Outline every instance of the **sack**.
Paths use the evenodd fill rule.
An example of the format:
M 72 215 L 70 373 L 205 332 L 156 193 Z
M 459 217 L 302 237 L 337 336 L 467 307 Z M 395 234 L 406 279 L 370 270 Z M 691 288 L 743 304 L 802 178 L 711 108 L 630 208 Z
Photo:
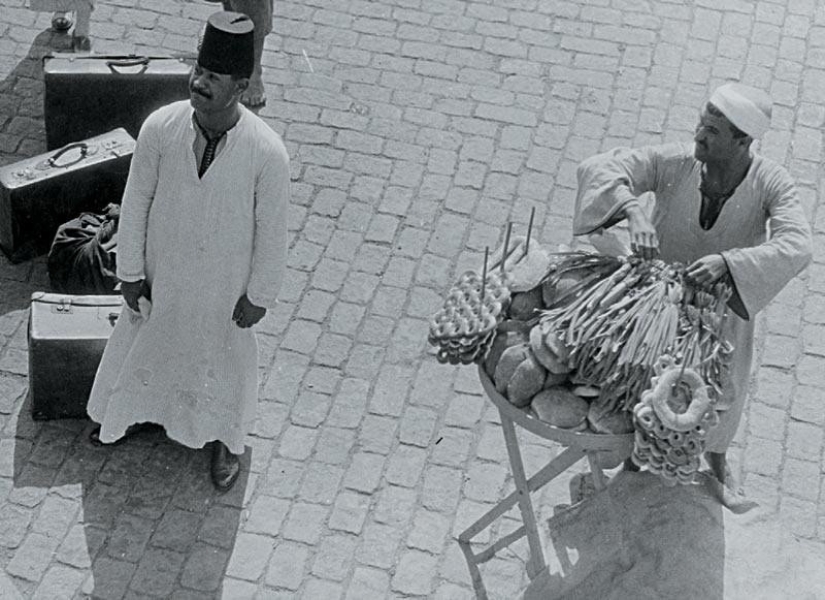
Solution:
M 117 294 L 115 288 L 118 282 L 116 275 L 116 238 L 120 209 L 118 205 L 110 204 L 104 210 L 103 214 L 85 213 L 59 227 L 49 253 L 47 265 L 52 291 L 65 294 L 84 295 L 94 295 Z

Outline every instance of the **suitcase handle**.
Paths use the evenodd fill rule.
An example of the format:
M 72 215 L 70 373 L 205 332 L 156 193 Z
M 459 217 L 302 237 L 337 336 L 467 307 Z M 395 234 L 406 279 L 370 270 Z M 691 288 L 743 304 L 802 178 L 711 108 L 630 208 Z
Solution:
M 64 168 L 77 163 L 85 159 L 89 153 L 89 145 L 85 142 L 75 142 L 68 144 L 59 150 L 45 161 L 49 166 L 55 168 L 61 167 Z M 58 165 L 57 160 L 67 152 L 78 148 L 81 150 L 78 158 L 68 163 Z
M 131 67 L 141 67 L 139 74 L 145 72 L 150 61 L 149 57 L 133 57 L 135 58 L 115 59 L 106 60 L 106 65 L 114 72 L 119 73 L 118 68 Z

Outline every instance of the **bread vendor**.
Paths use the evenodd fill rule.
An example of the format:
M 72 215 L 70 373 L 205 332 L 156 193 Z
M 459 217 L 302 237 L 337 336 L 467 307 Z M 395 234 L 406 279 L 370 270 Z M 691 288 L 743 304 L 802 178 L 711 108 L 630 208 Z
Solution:
M 721 485 L 715 487 L 722 503 L 735 511 L 744 511 L 748 504 L 741 498 L 727 466 L 726 452 L 735 435 L 743 411 L 752 364 L 755 316 L 811 261 L 812 245 L 811 230 L 792 178 L 784 167 L 753 151 L 752 144 L 770 129 L 772 99 L 763 91 L 737 83 L 727 83 L 716 89 L 701 109 L 692 144 L 688 143 L 617 149 L 586 159 L 579 167 L 574 235 L 598 234 L 620 222 L 626 221 L 633 253 L 645 257 L 686 264 L 688 277 L 698 284 L 708 284 L 727 277 L 734 289 L 729 305 L 731 312 L 724 332 L 734 349 L 717 407 L 722 411 L 720 425 L 709 433 L 705 459 Z M 653 193 L 652 209 L 648 215 L 637 198 L 648 191 Z

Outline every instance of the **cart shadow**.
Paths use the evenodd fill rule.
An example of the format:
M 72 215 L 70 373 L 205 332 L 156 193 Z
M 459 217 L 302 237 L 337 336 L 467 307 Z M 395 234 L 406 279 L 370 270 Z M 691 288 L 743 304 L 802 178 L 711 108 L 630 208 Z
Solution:
M 193 450 L 168 440 L 160 428 L 135 434 L 122 444 L 95 448 L 87 441 L 91 422 L 80 418 L 45 422 L 33 421 L 28 397 L 20 404 L 14 441 L 13 484 L 4 510 L 17 513 L 18 528 L 4 536 L 4 544 L 13 544 L 19 554 L 28 555 L 34 548 L 45 556 L 32 562 L 43 570 L 55 561 L 75 568 L 64 572 L 63 586 L 74 586 L 82 597 L 120 598 L 130 594 L 158 597 L 219 597 L 238 530 L 247 486 L 252 451 L 248 448 L 241 460 L 242 472 L 233 489 L 225 494 L 216 493 L 209 476 L 210 453 L 207 449 Z M 32 565 L 14 565 L 14 559 L 7 570 L 25 590 L 26 579 L 41 579 L 43 574 L 26 572 Z
M 676 598 L 683 597 L 688 589 L 690 598 L 724 600 L 725 532 L 722 507 L 702 485 L 667 487 L 650 473 L 621 473 L 605 490 L 571 507 L 560 510 L 548 520 L 548 535 L 553 544 L 548 550 L 549 566 L 530 584 L 523 598 L 530 600 L 572 600 L 598 598 L 609 600 Z

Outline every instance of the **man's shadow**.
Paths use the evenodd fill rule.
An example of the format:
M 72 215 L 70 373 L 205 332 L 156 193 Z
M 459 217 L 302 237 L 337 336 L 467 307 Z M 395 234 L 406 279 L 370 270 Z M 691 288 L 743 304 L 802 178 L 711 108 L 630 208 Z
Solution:
M 652 474 L 623 472 L 604 490 L 576 505 L 558 511 L 547 523 L 550 543 L 555 559 L 529 586 L 524 596 L 525 600 L 577 600 L 600 598 L 612 600 L 674 598 L 724 600 L 726 538 L 722 507 L 704 485 L 668 487 Z
M 18 404 L 13 483 L 8 500 L 21 507 L 21 514 L 38 512 L 49 516 L 40 531 L 35 520 L 33 530 L 45 536 L 37 542 L 54 553 L 55 559 L 92 575 L 79 582 L 81 590 L 92 597 L 121 598 L 127 591 L 168 598 L 178 593 L 219 595 L 236 538 L 249 475 L 251 449 L 242 458 L 242 473 L 231 491 L 222 495 L 214 489 L 209 476 L 210 453 L 207 449 L 193 450 L 168 440 L 160 428 L 137 433 L 120 444 L 97 447 L 88 442 L 89 420 L 32 421 L 31 400 L 27 394 Z M 9 568 L 6 572 L 25 580 L 26 571 Z
M 242 472 L 232 491 L 222 495 L 215 491 L 209 478 L 209 450 L 192 450 L 170 441 L 159 431 L 140 433 L 117 446 L 93 447 L 87 439 L 88 419 L 33 421 L 28 393 L 26 324 L 31 293 L 49 289 L 44 257 L 13 266 L 0 256 L 0 416 L 4 424 L 0 438 L 0 510 L 3 514 L 2 544 L 13 555 L 0 579 L 0 596 L 6 584 L 15 586 L 26 598 L 58 577 L 49 578 L 48 569 L 60 570 L 59 587 L 50 591 L 64 595 L 72 585 L 89 597 L 120 598 L 129 592 L 154 596 L 219 596 L 236 537 L 249 476 L 251 449 L 241 459 Z M 45 152 L 42 59 L 46 54 L 70 50 L 69 37 L 45 31 L 37 35 L 26 55 L 0 84 L 0 90 L 12 116 L 0 125 L 0 133 L 11 133 L 22 139 L 9 154 L 0 154 L 0 165 Z M 39 593 L 51 598 L 49 589 L 40 589 Z

